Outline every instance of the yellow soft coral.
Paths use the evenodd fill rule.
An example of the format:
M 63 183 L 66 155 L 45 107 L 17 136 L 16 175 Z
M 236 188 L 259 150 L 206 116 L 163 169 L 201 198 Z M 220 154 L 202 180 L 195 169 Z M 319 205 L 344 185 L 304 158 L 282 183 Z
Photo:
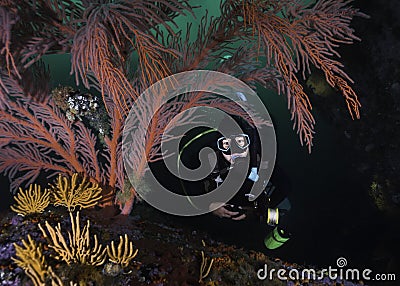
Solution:
M 15 199 L 17 203 L 16 205 L 10 206 L 12 210 L 20 215 L 24 216 L 29 214 L 38 213 L 42 213 L 47 206 L 49 205 L 50 201 L 50 192 L 46 189 L 42 192 L 39 185 L 34 184 L 34 185 L 31 184 L 28 190 L 24 191 L 20 188 L 18 193 Z
M 29 234 L 28 237 L 28 242 L 22 240 L 23 247 L 14 243 L 17 258 L 12 257 L 12 260 L 20 267 L 25 270 L 26 274 L 30 277 L 34 284 L 35 285 L 45 285 L 45 276 L 47 272 L 47 266 L 42 251 L 40 247 L 36 245 L 35 240 L 34 242 Z
M 97 235 L 94 235 L 94 245 L 91 247 L 90 240 L 90 220 L 87 221 L 86 225 L 81 231 L 79 219 L 79 211 L 74 219 L 72 213 L 70 213 L 72 233 L 68 232 L 68 244 L 62 233 L 60 223 L 54 229 L 46 220 L 45 225 L 50 235 L 51 239 L 49 237 L 47 233 L 39 223 L 39 227 L 45 238 L 50 241 L 49 247 L 55 250 L 57 254 L 56 259 L 63 260 L 68 264 L 77 263 L 93 265 L 97 266 L 103 264 L 105 260 L 105 256 L 106 248 L 102 249 L 102 245 L 98 243 Z
M 137 248 L 135 252 L 133 249 L 133 243 L 128 240 L 127 234 L 125 234 L 124 239 L 121 235 L 120 237 L 120 241 L 116 250 L 113 240 L 111 243 L 111 246 L 107 246 L 107 251 L 109 258 L 110 261 L 114 263 L 122 265 L 123 267 L 127 267 L 128 266 L 130 261 L 137 255 L 138 251 L 138 249 Z
M 71 178 L 64 177 L 60 174 L 57 179 L 55 185 L 51 185 L 53 192 L 53 198 L 55 206 L 61 205 L 67 207 L 70 212 L 75 210 L 75 207 L 86 208 L 92 207 L 96 205 L 102 197 L 101 194 L 102 189 L 95 183 L 88 181 L 86 177 L 83 177 L 81 182 L 79 184 L 78 173 L 74 173 Z
M 200 268 L 199 281 L 199 283 L 202 283 L 204 278 L 206 278 L 210 272 L 212 266 L 214 261 L 214 258 L 211 258 L 211 259 L 209 262 L 208 259 L 205 255 L 203 249 L 201 252 L 202 260 Z M 205 242 L 202 240 L 203 247 L 205 247 Z
M 22 247 L 15 243 L 14 242 L 14 246 L 16 250 L 16 258 L 12 257 L 12 260 L 20 267 L 21 267 L 32 281 L 35 286 L 42 286 L 49 285 L 45 283 L 51 282 L 51 286 L 63 286 L 64 284 L 59 276 L 52 270 L 51 266 L 48 266 L 43 255 L 41 246 L 37 246 L 35 242 L 28 233 L 28 242 L 22 239 Z M 68 286 L 79 286 L 71 281 Z

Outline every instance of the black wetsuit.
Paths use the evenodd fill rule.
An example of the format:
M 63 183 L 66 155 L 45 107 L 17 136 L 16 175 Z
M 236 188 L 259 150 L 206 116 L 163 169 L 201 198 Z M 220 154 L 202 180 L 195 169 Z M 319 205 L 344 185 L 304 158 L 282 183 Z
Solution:
M 200 150 L 206 147 L 211 148 L 217 157 L 217 163 L 213 171 L 205 180 L 196 182 L 188 181 L 183 180 L 181 184 L 184 190 L 182 194 L 191 196 L 196 195 L 200 195 L 213 190 L 218 186 L 215 180 L 218 176 L 224 181 L 228 173 L 233 173 L 232 180 L 233 185 L 236 177 L 235 172 L 240 173 L 245 172 L 245 180 L 237 180 L 237 185 L 240 185 L 240 189 L 232 199 L 226 203 L 239 206 L 250 206 L 255 203 L 249 201 L 247 194 L 250 192 L 254 185 L 257 188 L 262 188 L 265 177 L 263 176 L 265 172 L 259 168 L 259 160 L 261 147 L 257 132 L 249 125 L 242 121 L 238 121 L 240 126 L 244 132 L 250 139 L 247 168 L 239 168 L 240 164 L 246 164 L 245 162 L 241 162 L 241 158 L 235 160 L 235 164 L 231 165 L 224 157 L 222 151 L 218 150 L 216 142 L 222 135 L 218 132 L 213 132 L 206 135 L 195 140 L 187 149 L 182 152 L 182 161 L 185 166 L 194 169 L 200 167 L 200 161 L 198 157 Z M 276 163 L 270 180 L 276 187 L 269 200 L 269 207 L 276 207 L 288 194 L 291 190 L 291 186 L 290 181 L 282 169 Z M 182 146 L 191 138 L 207 130 L 207 128 L 198 128 L 187 134 L 187 140 L 182 142 Z M 257 182 L 251 181 L 248 177 L 252 168 L 257 168 L 260 177 Z
M 222 136 L 217 132 L 211 132 L 199 137 L 187 146 L 182 152 L 181 161 L 188 169 L 195 169 L 200 166 L 199 153 L 204 147 L 208 147 L 214 150 L 213 152 L 217 155 L 217 165 L 212 174 L 204 180 L 196 181 L 187 181 L 179 179 L 167 171 L 162 162 L 158 162 L 157 173 L 160 182 L 168 189 L 182 195 L 194 196 L 203 194 L 216 188 L 215 178 L 220 174 L 221 180 L 225 178 L 228 172 L 236 172 L 235 168 L 228 170 L 230 164 L 223 156 L 221 151 L 217 149 L 216 141 Z M 254 238 L 254 248 L 260 247 L 264 247 L 260 237 L 264 237 L 272 229 L 265 224 L 255 219 L 248 219 L 237 221 L 227 218 L 221 218 L 216 216 L 211 213 L 207 214 L 193 217 L 181 218 L 196 229 L 202 229 L 222 239 L 226 242 L 231 243 L 241 244 L 249 246 L 249 242 L 244 242 L 245 238 L 240 235 L 247 236 L 250 232 Z M 244 129 L 246 134 L 250 136 L 249 155 L 249 165 L 246 172 L 246 180 L 242 181 L 240 189 L 237 193 L 228 203 L 243 206 L 250 206 L 255 203 L 249 201 L 246 195 L 249 192 L 254 184 L 262 185 L 263 181 L 262 174 L 260 173 L 260 179 L 255 183 L 251 180 L 247 178 L 252 167 L 256 167 L 259 172 L 259 167 L 257 163 L 257 154 L 260 149 L 259 142 L 255 134 L 251 129 Z M 290 182 L 288 178 L 280 167 L 275 165 L 274 170 L 270 179 L 277 189 L 272 193 L 268 207 L 276 207 L 287 195 L 290 191 L 291 187 Z M 188 132 L 180 143 L 182 149 L 192 139 L 210 129 L 205 127 L 199 127 Z

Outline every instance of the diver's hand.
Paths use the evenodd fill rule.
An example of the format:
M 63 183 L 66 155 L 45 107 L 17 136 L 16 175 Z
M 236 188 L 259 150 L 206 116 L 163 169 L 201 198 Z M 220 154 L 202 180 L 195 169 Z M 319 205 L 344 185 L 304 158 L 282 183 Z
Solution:
M 217 203 L 211 203 L 209 207 L 210 210 L 213 209 L 212 214 L 217 216 L 221 218 L 230 218 L 233 220 L 242 220 L 247 217 L 246 216 L 245 214 L 239 215 L 241 216 L 236 217 L 239 213 L 240 212 L 236 212 L 230 211 L 224 207 L 224 204 L 219 202 L 215 202 Z
M 253 182 L 257 182 L 259 178 L 259 175 L 257 173 L 257 169 L 256 167 L 252 167 L 251 170 L 250 175 L 249 173 L 248 179 L 252 180 Z

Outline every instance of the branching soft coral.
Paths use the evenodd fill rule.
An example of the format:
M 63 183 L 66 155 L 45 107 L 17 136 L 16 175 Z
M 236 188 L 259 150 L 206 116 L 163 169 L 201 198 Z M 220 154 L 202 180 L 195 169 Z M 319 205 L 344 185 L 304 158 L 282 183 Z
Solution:
M 22 246 L 15 244 L 14 245 L 16 249 L 16 258 L 11 259 L 20 267 L 25 270 L 26 274 L 30 277 L 34 284 L 35 285 L 44 285 L 48 267 L 45 261 L 41 246 L 36 245 L 35 241 L 28 234 L 28 242 L 22 239 Z
M 351 44 L 355 40 L 360 40 L 354 34 L 354 30 L 350 28 L 350 21 L 355 16 L 367 16 L 356 9 L 347 6 L 349 1 L 320 0 L 316 3 L 311 4 L 289 1 L 282 1 L 279 6 L 279 11 L 283 13 L 283 17 L 277 13 L 276 7 L 271 6 L 273 1 L 259 1 L 255 0 L 246 2 L 243 6 L 244 10 L 245 20 L 257 35 L 260 47 L 264 52 L 268 65 L 274 65 L 281 78 L 277 90 L 286 94 L 288 99 L 288 106 L 292 114 L 292 119 L 300 137 L 300 142 L 306 144 L 311 152 L 314 125 L 315 121 L 311 113 L 311 104 L 296 76 L 296 72 L 301 72 L 304 79 L 306 74 L 310 72 L 310 64 L 324 71 L 328 84 L 340 90 L 345 98 L 351 117 L 359 118 L 359 108 L 360 104 L 355 93 L 347 82 L 352 82 L 350 78 L 343 70 L 343 65 L 332 57 L 341 55 L 335 50 L 339 44 Z
M 134 251 L 133 243 L 129 240 L 127 235 L 125 233 L 124 237 L 120 236 L 120 241 L 117 248 L 115 248 L 115 246 L 114 241 L 112 241 L 110 246 L 107 246 L 107 253 L 109 257 L 109 260 L 114 263 L 119 264 L 123 267 L 127 267 L 132 259 L 135 258 L 138 252 L 138 248 Z
M 166 53 L 177 58 L 177 51 L 163 47 L 149 30 L 158 29 L 163 26 L 172 34 L 172 30 L 166 22 L 173 20 L 170 16 L 160 9 L 160 5 L 167 7 L 176 14 L 181 14 L 190 8 L 184 2 L 176 1 L 172 4 L 165 0 L 156 2 L 145 0 L 132 2 L 123 0 L 116 3 L 90 4 L 84 14 L 85 25 L 77 31 L 72 48 L 72 71 L 75 75 L 78 83 L 80 77 L 87 88 L 89 85 L 88 74 L 93 74 L 98 83 L 104 99 L 105 94 L 111 97 L 117 105 L 121 112 L 127 112 L 129 107 L 125 100 L 131 98 L 135 99 L 139 96 L 138 92 L 131 84 L 125 74 L 124 68 L 127 64 L 127 52 L 134 50 L 138 54 L 140 75 L 141 79 L 150 84 L 170 74 L 167 64 L 163 59 L 162 54 Z
M 53 204 L 57 206 L 61 205 L 66 207 L 70 212 L 75 210 L 76 207 L 82 208 L 89 208 L 94 206 L 100 201 L 101 197 L 101 193 L 102 189 L 95 183 L 90 182 L 88 178 L 85 177 L 81 178 L 77 172 L 70 177 L 64 177 L 60 173 L 54 185 L 51 185 L 52 194 L 53 198 Z
M 34 185 L 30 185 L 29 189 L 24 191 L 20 188 L 18 193 L 15 199 L 17 203 L 16 205 L 10 207 L 13 211 L 23 216 L 30 214 L 38 213 L 42 213 L 49 204 L 50 202 L 50 192 L 46 189 L 43 191 L 41 191 L 41 187 L 35 184 Z
M 91 243 L 90 230 L 90 224 L 89 219 L 83 229 L 80 228 L 79 212 L 78 211 L 75 219 L 70 212 L 71 225 L 72 233 L 68 232 L 69 241 L 65 239 L 61 231 L 61 227 L 59 223 L 54 229 L 46 220 L 45 225 L 49 235 L 47 233 L 45 229 L 39 224 L 39 227 L 45 238 L 49 240 L 49 247 L 53 249 L 57 253 L 56 258 L 64 261 L 68 264 L 75 263 L 94 265 L 102 265 L 106 259 L 105 255 L 106 249 L 99 243 L 96 235 L 93 236 L 94 240 L 93 246 Z

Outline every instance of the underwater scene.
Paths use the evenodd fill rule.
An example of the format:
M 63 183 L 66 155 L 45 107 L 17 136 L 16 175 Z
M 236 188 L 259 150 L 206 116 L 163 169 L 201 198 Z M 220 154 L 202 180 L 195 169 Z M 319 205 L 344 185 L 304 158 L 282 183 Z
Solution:
M 400 49 L 400 1 L 321 0 L 0 0 L 0 180 L 2 191 L 0 202 L 0 285 L 150 285 L 154 286 L 225 285 L 347 285 L 400 285 Z

